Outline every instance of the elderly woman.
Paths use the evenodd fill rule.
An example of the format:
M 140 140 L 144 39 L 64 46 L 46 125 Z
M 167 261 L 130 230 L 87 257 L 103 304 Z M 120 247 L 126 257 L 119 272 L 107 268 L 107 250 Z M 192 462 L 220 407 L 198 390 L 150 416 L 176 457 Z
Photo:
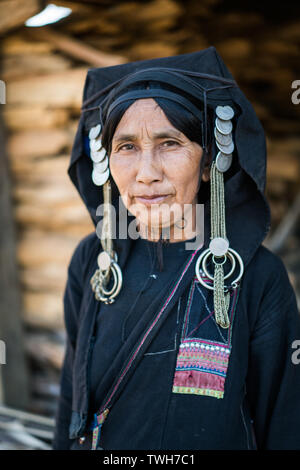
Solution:
M 295 346 L 300 338 L 300 322 L 294 293 L 282 261 L 261 244 L 270 228 L 270 212 L 265 196 L 265 142 L 263 130 L 251 106 L 233 79 L 215 49 L 210 49 L 185 55 L 139 62 L 113 67 L 88 70 L 82 113 L 73 148 L 69 173 L 92 217 L 97 230 L 79 242 L 70 262 L 64 300 L 67 347 L 61 377 L 61 393 L 57 414 L 53 449 L 299 449 L 300 388 L 300 367 Z

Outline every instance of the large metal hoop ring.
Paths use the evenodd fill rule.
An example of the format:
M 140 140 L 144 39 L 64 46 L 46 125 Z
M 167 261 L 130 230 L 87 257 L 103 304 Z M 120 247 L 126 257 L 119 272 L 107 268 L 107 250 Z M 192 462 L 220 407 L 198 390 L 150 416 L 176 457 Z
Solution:
M 112 272 L 114 280 L 113 286 L 112 287 L 108 292 L 103 285 L 100 288 L 102 291 L 103 296 L 107 297 L 110 299 L 112 299 L 117 296 L 120 291 L 122 284 L 122 273 L 120 268 L 118 264 L 114 261 L 112 261 L 110 268 Z
M 226 262 L 227 254 L 230 259 L 232 264 L 232 265 L 231 269 L 228 274 L 224 276 L 224 279 L 226 279 L 231 276 L 235 269 L 236 263 L 234 256 L 228 251 L 227 252 L 224 256 L 225 256 L 225 261 L 219 264 L 223 264 Z M 207 260 L 210 254 L 212 254 L 209 249 L 209 252 L 205 255 L 203 259 L 202 266 L 204 272 L 209 279 L 213 280 L 214 278 L 208 271 L 206 266 Z M 214 254 L 213 257 L 214 259 Z
M 209 248 L 205 250 L 201 254 L 197 260 L 195 267 L 195 273 L 197 277 L 197 278 L 202 285 L 210 290 L 214 290 L 214 286 L 212 286 L 205 282 L 202 278 L 200 274 L 200 264 L 206 255 L 211 253 L 210 249 Z M 238 253 L 234 250 L 232 248 L 228 248 L 228 252 L 230 251 L 232 255 L 234 255 L 238 261 L 240 266 L 240 270 L 239 274 L 236 278 L 230 285 L 236 287 L 238 282 L 241 278 L 244 272 L 244 265 L 242 259 Z
M 122 285 L 122 272 L 118 264 L 113 260 L 109 269 L 111 269 L 113 276 L 113 287 L 109 291 L 104 288 L 103 282 L 103 278 L 101 279 L 100 269 L 97 270 L 91 280 L 92 287 L 95 293 L 96 299 L 102 301 L 106 303 L 110 303 L 114 302 L 114 298 L 117 296 L 121 289 Z

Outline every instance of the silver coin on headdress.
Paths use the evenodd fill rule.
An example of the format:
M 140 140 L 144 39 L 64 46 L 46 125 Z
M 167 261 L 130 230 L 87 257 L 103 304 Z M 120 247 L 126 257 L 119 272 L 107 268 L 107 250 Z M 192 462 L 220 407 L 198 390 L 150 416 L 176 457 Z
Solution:
M 227 134 L 223 134 L 218 131 L 216 127 L 214 129 L 214 134 L 217 141 L 222 145 L 229 145 L 232 141 L 232 133 Z
M 91 151 L 90 155 L 93 162 L 97 163 L 103 160 L 106 156 L 106 151 L 103 147 L 98 151 Z
M 217 117 L 215 121 L 215 124 L 218 131 L 223 134 L 230 134 L 232 130 L 233 126 L 231 121 L 229 120 L 223 120 Z
M 99 124 L 95 126 L 90 129 L 89 134 L 89 139 L 91 140 L 95 139 L 99 136 L 101 129 L 101 125 Z
M 101 186 L 106 182 L 109 177 L 110 172 L 108 167 L 107 169 L 104 173 L 100 173 L 95 170 L 97 169 L 93 169 L 92 174 L 92 179 L 95 185 L 100 186 Z
M 232 154 L 224 154 L 221 152 L 219 152 L 216 158 L 216 166 L 219 171 L 222 172 L 222 173 L 227 171 L 230 167 L 232 163 Z
M 102 141 L 93 139 L 91 140 L 90 141 L 90 150 L 93 151 L 99 151 L 101 147 L 101 142 Z
M 234 114 L 234 110 L 229 106 L 217 106 L 216 110 L 216 114 L 220 119 L 225 120 L 230 120 L 233 118 Z
M 222 145 L 217 141 L 216 140 L 216 144 L 219 149 L 223 154 L 227 155 L 232 154 L 232 153 L 234 149 L 234 144 L 231 140 L 231 143 L 228 145 Z
M 106 157 L 103 161 L 96 163 L 93 164 L 94 170 L 98 173 L 104 173 L 106 170 L 108 166 L 108 158 Z

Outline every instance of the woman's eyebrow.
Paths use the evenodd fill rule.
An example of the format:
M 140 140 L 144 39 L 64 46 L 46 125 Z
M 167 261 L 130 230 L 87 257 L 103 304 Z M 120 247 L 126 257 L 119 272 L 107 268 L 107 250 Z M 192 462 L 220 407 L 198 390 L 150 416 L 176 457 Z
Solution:
M 181 136 L 181 132 L 176 130 L 177 129 L 166 129 L 161 131 L 155 132 L 153 133 L 153 137 L 157 139 L 162 138 L 175 137 L 179 137 Z M 118 143 L 126 141 L 135 141 L 139 138 L 134 134 L 120 134 L 113 138 L 114 143 Z
M 176 130 L 177 129 L 167 129 L 162 131 L 156 132 L 153 133 L 154 138 L 162 138 L 175 137 L 179 137 L 181 136 L 181 132 Z
M 113 137 L 113 141 L 116 143 L 127 141 L 133 141 L 137 140 L 137 136 L 133 134 L 120 134 L 115 137 Z

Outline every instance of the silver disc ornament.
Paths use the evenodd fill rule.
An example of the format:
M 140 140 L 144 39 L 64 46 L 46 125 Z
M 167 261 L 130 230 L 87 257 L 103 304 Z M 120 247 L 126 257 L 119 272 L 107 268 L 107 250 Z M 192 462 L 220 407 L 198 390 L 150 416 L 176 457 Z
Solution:
M 226 254 L 228 250 L 229 246 L 229 242 L 227 238 L 219 237 L 215 237 L 210 241 L 209 248 L 211 252 L 214 256 L 222 256 Z
M 106 151 L 103 147 L 98 151 L 91 151 L 91 158 L 93 162 L 97 163 L 103 160 L 106 156 Z
M 91 140 L 95 139 L 100 135 L 101 129 L 101 125 L 99 124 L 95 126 L 90 129 L 89 134 L 89 139 Z
M 216 141 L 216 144 L 218 148 L 223 154 L 228 155 L 232 154 L 232 153 L 234 149 L 234 145 L 232 141 L 231 142 L 229 145 L 223 145 Z
M 92 139 L 90 142 L 90 147 L 91 151 L 99 151 L 101 148 L 101 141 L 99 140 Z
M 107 168 L 107 169 L 104 173 L 100 173 L 95 169 L 93 169 L 92 175 L 92 179 L 95 185 L 100 186 L 101 186 L 108 180 L 109 176 L 109 168 Z
M 108 166 L 108 158 L 106 157 L 103 161 L 96 163 L 94 163 L 94 170 L 98 173 L 103 173 L 107 170 Z
M 98 124 L 90 129 L 89 134 L 90 156 L 93 163 L 92 178 L 93 183 L 97 186 L 101 186 L 105 184 L 109 177 L 110 173 L 109 169 L 109 165 L 107 153 L 101 142 L 101 124 Z
M 231 121 L 221 120 L 221 119 L 217 117 L 215 121 L 215 124 L 218 131 L 223 134 L 230 134 L 232 131 L 233 126 Z
M 216 110 L 216 114 L 218 117 L 219 118 L 223 120 L 230 120 L 232 119 L 234 115 L 234 111 L 230 106 L 226 105 L 227 106 L 217 106 Z
M 219 152 L 216 158 L 216 166 L 219 171 L 223 173 L 227 171 L 230 167 L 232 163 L 232 154 L 228 155 L 224 154 L 221 152 Z
M 232 140 L 232 135 L 231 131 L 229 134 L 224 134 L 220 133 L 216 127 L 215 126 L 214 132 L 217 143 L 218 142 L 222 145 L 226 145 L 224 146 L 231 144 Z

